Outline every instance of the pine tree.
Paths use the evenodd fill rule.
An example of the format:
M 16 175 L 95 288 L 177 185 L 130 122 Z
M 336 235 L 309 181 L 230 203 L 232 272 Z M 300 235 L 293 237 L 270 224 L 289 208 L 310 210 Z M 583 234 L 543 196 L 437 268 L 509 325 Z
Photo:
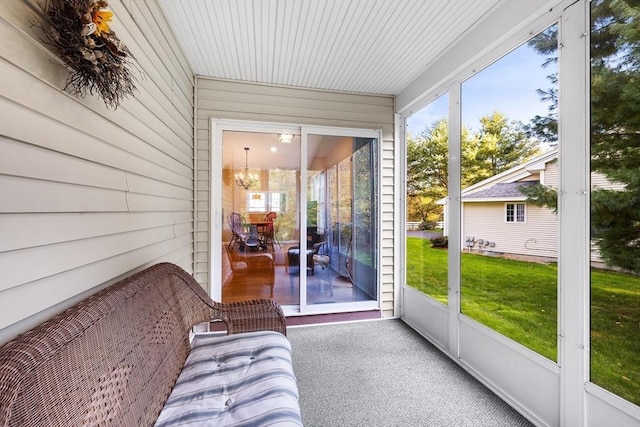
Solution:
M 598 241 L 602 255 L 610 264 L 640 274 L 640 2 L 616 0 L 594 2 L 592 7 L 591 56 L 591 162 L 592 170 L 603 173 L 612 181 L 625 184 L 624 192 L 600 189 L 591 192 L 592 237 Z
M 591 219 L 592 237 L 598 243 L 601 254 L 608 264 L 640 274 L 640 3 L 636 0 L 594 0 L 592 4 L 591 53 L 591 169 L 604 175 L 612 182 L 624 184 L 624 191 L 594 189 L 591 193 Z M 528 188 L 525 192 L 531 202 L 557 210 L 557 198 L 554 190 L 540 186 Z M 557 28 L 531 43 L 541 54 L 554 54 L 553 41 L 557 36 Z M 557 126 L 536 118 L 532 122 L 530 129 L 540 135 L 557 133 Z M 553 121 L 553 111 L 548 118 Z M 548 60 L 557 60 L 557 56 Z

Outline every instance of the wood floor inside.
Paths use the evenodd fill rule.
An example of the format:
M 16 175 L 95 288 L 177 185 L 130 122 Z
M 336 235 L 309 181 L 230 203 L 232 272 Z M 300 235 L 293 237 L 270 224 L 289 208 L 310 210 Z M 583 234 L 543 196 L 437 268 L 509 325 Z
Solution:
M 258 298 L 271 298 L 283 306 L 300 305 L 300 280 L 298 267 L 288 267 L 287 254 L 288 245 L 277 246 L 268 249 L 274 260 L 275 277 L 273 289 L 268 285 L 257 285 L 256 274 L 268 274 L 257 271 L 248 271 L 246 275 L 250 275 L 250 280 L 245 280 L 241 277 L 228 281 L 222 290 L 222 302 L 232 302 Z M 340 303 L 371 300 L 371 298 L 362 292 L 351 283 L 350 279 L 337 273 L 333 268 L 316 264 L 313 273 L 307 271 L 307 304 L 325 304 Z

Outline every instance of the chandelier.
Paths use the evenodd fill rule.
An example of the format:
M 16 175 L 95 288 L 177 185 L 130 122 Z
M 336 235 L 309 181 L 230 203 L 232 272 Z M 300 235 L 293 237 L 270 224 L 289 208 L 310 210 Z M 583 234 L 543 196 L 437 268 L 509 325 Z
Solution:
M 244 147 L 245 153 L 245 168 L 244 173 L 237 173 L 235 176 L 235 181 L 237 185 L 247 190 L 252 186 L 258 182 L 258 177 L 254 174 L 249 174 L 248 163 L 248 157 L 249 147 Z
M 282 144 L 287 145 L 291 144 L 293 141 L 293 135 L 291 134 L 279 134 L 279 140 Z

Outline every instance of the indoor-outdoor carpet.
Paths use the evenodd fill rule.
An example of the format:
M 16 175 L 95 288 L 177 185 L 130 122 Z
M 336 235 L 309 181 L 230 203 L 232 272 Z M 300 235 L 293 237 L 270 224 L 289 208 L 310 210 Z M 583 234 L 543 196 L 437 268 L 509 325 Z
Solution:
M 298 381 L 303 422 L 306 427 L 389 426 L 415 427 L 420 426 L 532 426 L 527 420 L 399 319 L 294 327 L 287 330 L 293 349 L 294 370 Z

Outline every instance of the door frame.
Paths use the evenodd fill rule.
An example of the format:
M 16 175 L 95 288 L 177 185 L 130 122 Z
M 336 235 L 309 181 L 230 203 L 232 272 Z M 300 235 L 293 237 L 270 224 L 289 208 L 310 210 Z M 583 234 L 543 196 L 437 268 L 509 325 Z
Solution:
M 381 272 L 379 267 L 381 263 L 381 235 L 379 231 L 376 236 L 377 251 L 376 256 L 376 299 L 372 301 L 362 301 L 345 303 L 317 304 L 311 305 L 307 304 L 306 285 L 306 275 L 301 276 L 300 314 L 317 314 L 377 310 L 381 309 Z M 307 154 L 307 143 L 308 135 L 341 136 L 350 137 L 376 138 L 378 142 L 376 155 L 378 160 L 381 158 L 382 132 L 377 130 L 357 129 L 353 128 L 308 126 L 301 126 L 301 139 L 302 143 L 301 156 L 301 164 L 306 164 Z M 381 190 L 380 179 L 376 188 L 377 208 L 376 228 L 380 231 L 382 223 L 380 211 L 381 205 Z M 306 229 L 307 219 L 301 209 L 300 214 L 301 229 Z M 301 185 L 300 200 L 307 200 L 306 185 Z M 301 182 L 307 182 L 307 168 L 301 168 Z M 306 241 L 301 240 L 301 254 L 306 248 Z M 301 272 L 306 265 L 305 259 L 303 267 L 301 258 Z M 332 310 L 327 310 L 328 306 Z
M 307 176 L 306 160 L 307 154 L 307 135 L 314 134 L 333 136 L 361 137 L 376 138 L 378 142 L 376 155 L 379 171 L 382 148 L 382 131 L 376 130 L 341 127 L 307 126 L 293 124 L 210 118 L 210 180 L 211 186 L 209 190 L 210 206 L 209 260 L 210 268 L 210 296 L 217 301 L 222 301 L 222 284 L 220 279 L 222 274 L 221 259 L 222 255 L 220 242 L 222 237 L 223 212 L 222 205 L 222 191 L 216 191 L 222 187 L 222 169 L 223 131 L 230 131 L 264 133 L 286 133 L 300 136 L 301 140 L 300 160 L 301 170 L 299 177 L 301 183 L 306 182 Z M 377 252 L 376 257 L 377 268 L 376 275 L 376 300 L 326 304 L 307 304 L 307 278 L 303 273 L 300 278 L 300 300 L 298 305 L 282 306 L 285 315 L 290 316 L 377 310 L 381 310 L 381 249 L 382 237 L 379 231 L 376 237 Z M 379 176 L 376 190 L 377 208 L 376 228 L 381 231 L 381 186 Z M 305 230 L 307 222 L 306 210 L 298 209 L 300 230 Z M 300 185 L 299 201 L 305 201 L 307 196 L 306 185 Z M 300 271 L 306 271 L 306 257 L 300 257 Z M 301 254 L 306 250 L 306 239 L 300 239 Z

